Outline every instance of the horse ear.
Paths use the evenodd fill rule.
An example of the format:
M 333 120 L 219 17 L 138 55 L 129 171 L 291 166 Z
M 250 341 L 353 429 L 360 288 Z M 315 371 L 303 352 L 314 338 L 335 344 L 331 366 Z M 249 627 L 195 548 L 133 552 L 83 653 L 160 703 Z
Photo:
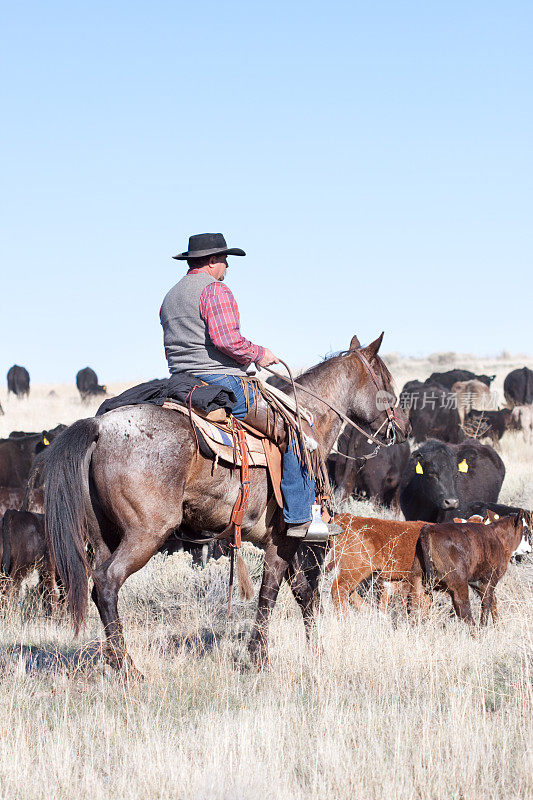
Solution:
M 370 360 L 374 358 L 377 354 L 379 350 L 383 340 L 384 332 L 382 332 L 380 336 L 370 344 L 364 348 L 365 353 Z
M 357 335 L 354 335 L 350 343 L 349 350 L 354 350 L 358 349 L 361 345 Z

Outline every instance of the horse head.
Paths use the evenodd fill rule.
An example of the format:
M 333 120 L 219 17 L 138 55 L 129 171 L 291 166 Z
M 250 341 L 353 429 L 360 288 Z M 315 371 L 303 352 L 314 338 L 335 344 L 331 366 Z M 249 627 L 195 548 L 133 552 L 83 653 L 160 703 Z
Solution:
M 380 432 L 384 442 L 394 436 L 394 441 L 399 442 L 405 441 L 410 429 L 409 421 L 402 409 L 397 404 L 397 399 L 390 372 L 378 353 L 384 336 L 383 331 L 380 336 L 368 345 L 362 348 L 357 335 L 353 337 L 345 357 L 350 363 L 350 370 L 346 372 L 356 381 L 357 390 L 352 391 L 348 413 L 349 417 L 367 423 L 372 434 Z

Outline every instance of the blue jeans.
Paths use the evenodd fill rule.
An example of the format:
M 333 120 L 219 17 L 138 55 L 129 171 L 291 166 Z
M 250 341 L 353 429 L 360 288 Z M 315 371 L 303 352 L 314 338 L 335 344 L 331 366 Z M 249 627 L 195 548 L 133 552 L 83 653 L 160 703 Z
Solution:
M 311 507 L 315 500 L 315 482 L 310 478 L 306 468 L 300 462 L 290 445 L 283 457 L 281 488 L 284 502 L 283 511 L 284 520 L 288 523 L 304 523 L 311 520 Z M 225 386 L 234 392 L 238 400 L 232 411 L 233 416 L 238 419 L 244 419 L 248 412 L 244 390 L 241 380 L 236 376 L 224 374 L 206 374 L 197 376 L 207 383 Z M 252 388 L 248 386 L 249 400 L 248 407 L 252 406 L 254 402 Z

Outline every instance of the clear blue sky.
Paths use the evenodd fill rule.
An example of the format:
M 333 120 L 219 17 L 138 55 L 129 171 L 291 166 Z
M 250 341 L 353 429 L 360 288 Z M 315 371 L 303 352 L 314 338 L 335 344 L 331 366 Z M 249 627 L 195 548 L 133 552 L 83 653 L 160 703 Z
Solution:
M 416 355 L 441 350 L 489 354 L 532 351 L 533 11 L 532 3 L 451 0 L 432 2 L 186 2 L 5 2 L 2 13 L 2 174 L 0 330 L 0 371 L 16 362 L 27 366 L 35 381 L 69 380 L 88 363 L 104 382 L 166 375 L 158 313 L 163 294 L 181 277 L 183 265 L 170 257 L 186 247 L 189 234 L 216 230 L 249 255 L 231 260 L 227 281 L 239 301 L 243 333 L 296 365 L 313 363 L 327 351 L 345 348 L 355 331 L 365 343 L 385 329 L 384 350 Z

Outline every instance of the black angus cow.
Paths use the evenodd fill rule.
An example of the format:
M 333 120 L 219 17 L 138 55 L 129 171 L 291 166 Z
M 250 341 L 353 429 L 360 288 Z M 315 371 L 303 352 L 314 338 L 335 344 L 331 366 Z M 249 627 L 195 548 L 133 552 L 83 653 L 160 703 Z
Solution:
M 504 408 L 496 411 L 486 411 L 472 410 L 465 416 L 465 427 L 471 435 L 479 439 L 487 437 L 491 439 L 494 444 L 500 440 L 505 432 L 512 429 L 516 426 L 512 418 L 512 412 L 508 409 Z
M 530 535 L 533 533 L 533 511 L 517 506 L 510 506 L 505 504 L 492 502 L 475 501 L 465 508 L 465 516 L 467 519 L 473 515 L 477 515 L 485 517 L 489 510 L 501 517 L 510 516 L 514 516 L 518 514 L 522 514 L 524 525 Z
M 402 390 L 401 394 L 412 395 L 415 397 L 419 397 L 421 393 L 427 389 L 428 383 L 418 380 L 412 380 L 407 382 L 406 382 Z M 443 388 L 436 381 L 433 385 Z
M 417 380 L 407 381 L 403 387 L 399 398 L 402 409 L 409 415 L 412 408 L 421 408 L 425 401 L 426 392 L 431 391 L 432 387 L 441 390 L 444 388 L 436 384 L 430 387 L 427 383 Z
M 432 373 L 425 383 L 441 385 L 449 390 L 451 390 L 454 384 L 460 381 L 479 380 L 489 387 L 496 376 L 478 375 L 468 370 L 459 369 L 455 369 L 444 372 L 438 372 Z
M 464 440 L 465 436 L 460 424 L 460 419 L 457 404 L 456 395 L 444 388 L 435 384 L 420 384 L 424 387 L 416 390 L 411 384 L 409 418 L 412 430 L 411 435 L 416 443 L 420 443 L 428 439 L 434 438 L 451 443 L 458 443 Z M 402 392 L 401 400 L 403 404 L 404 397 Z
M 500 457 L 490 446 L 481 444 L 475 440 L 469 439 L 459 444 L 448 444 L 434 440 L 429 441 L 412 453 L 402 484 L 400 495 L 400 505 L 406 520 L 424 520 L 428 522 L 442 522 L 466 515 L 466 511 L 474 501 L 496 502 L 505 476 L 505 467 Z
M 457 400 L 455 394 L 438 384 L 415 380 L 406 382 L 400 394 L 400 405 L 409 417 L 411 424 L 417 430 L 412 430 L 411 434 L 416 442 L 421 442 L 428 438 L 439 438 L 446 441 L 460 441 L 464 438 L 459 430 L 460 420 L 457 409 Z
M 504 394 L 507 404 L 511 407 L 533 403 L 533 371 L 526 367 L 512 371 L 507 375 L 504 381 Z
M 30 387 L 30 377 L 29 373 L 25 368 L 18 365 L 14 365 L 7 371 L 7 376 L 8 396 L 10 392 L 14 394 L 19 398 L 26 397 L 29 395 Z
M 205 532 L 191 536 L 187 536 L 188 530 L 177 529 L 173 531 L 164 543 L 159 549 L 159 552 L 169 555 L 183 551 L 191 553 L 193 566 L 205 566 L 208 560 L 212 558 L 216 560 L 225 554 L 224 543 L 219 541 L 213 541 L 213 534 Z M 205 538 L 205 544 L 200 543 Z
M 55 429 L 38 433 L 27 433 L 23 435 L 17 434 L 6 439 L 0 440 L 0 486 L 5 487 L 21 488 L 25 486 L 30 470 L 35 459 L 60 432 L 67 427 L 59 424 Z
M 366 461 L 359 457 L 372 453 L 377 445 L 368 443 L 367 438 L 358 431 L 350 427 L 344 429 L 337 442 L 338 453 L 332 454 L 328 459 L 328 468 L 331 478 L 336 485 L 335 494 L 338 503 L 352 495 L 363 494 L 383 505 L 390 507 L 399 504 L 399 492 L 402 475 L 409 461 L 410 450 L 408 442 L 402 443 L 380 448 L 376 456 Z
M 87 367 L 78 371 L 76 375 L 76 384 L 82 400 L 84 402 L 88 401 L 91 397 L 107 394 L 107 386 L 99 385 L 97 375 L 93 369 Z
M 26 498 L 26 490 L 22 488 L 0 487 L 0 516 L 1 518 L 8 509 L 22 509 L 23 505 L 25 510 L 44 514 L 44 493 L 43 489 L 29 490 Z
M 5 513 L 2 521 L 0 542 L 1 556 L 1 569 L 3 576 L 7 579 L 2 588 L 7 590 L 10 600 L 17 597 L 23 579 L 36 569 L 39 575 L 37 590 L 42 599 L 44 611 L 50 615 L 57 594 L 55 570 L 46 541 L 43 514 L 8 509 Z

